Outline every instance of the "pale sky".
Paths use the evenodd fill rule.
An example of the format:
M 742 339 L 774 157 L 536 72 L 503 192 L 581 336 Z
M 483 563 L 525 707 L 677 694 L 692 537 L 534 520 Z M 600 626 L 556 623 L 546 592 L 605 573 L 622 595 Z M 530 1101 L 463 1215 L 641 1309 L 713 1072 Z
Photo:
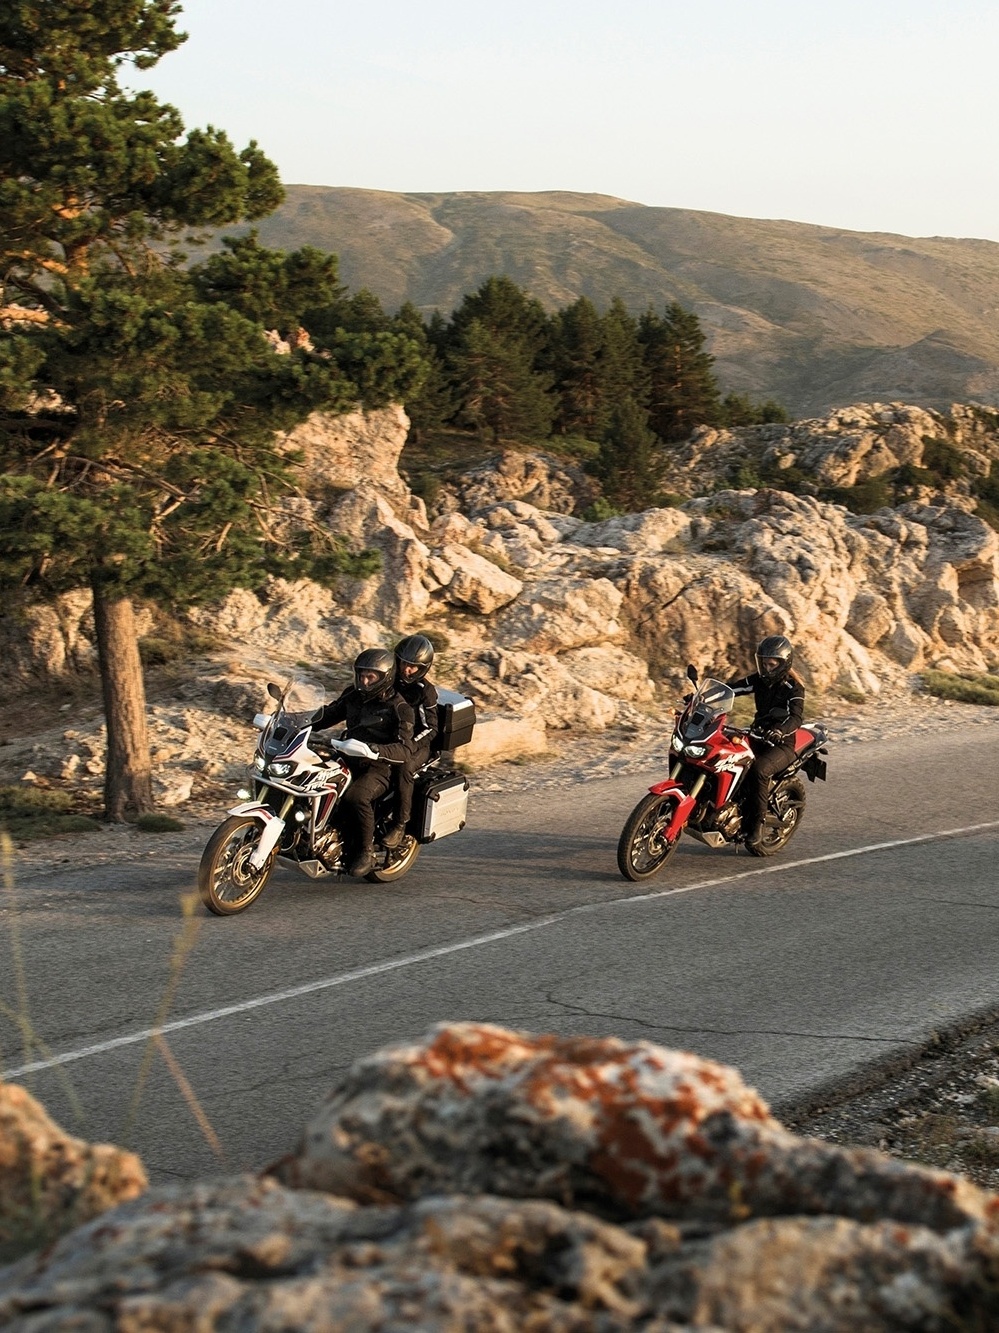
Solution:
M 613 195 L 636 202 L 761 218 L 781 218 L 856 230 L 999 239 L 999 4 L 994 0 L 662 0 L 506 0 L 501 4 L 462 0 L 185 0 L 180 25 L 190 40 L 153 70 L 131 80 L 179 106 L 189 128 L 211 123 L 226 129 L 239 147 L 256 137 L 287 182 L 411 192 L 568 190 Z

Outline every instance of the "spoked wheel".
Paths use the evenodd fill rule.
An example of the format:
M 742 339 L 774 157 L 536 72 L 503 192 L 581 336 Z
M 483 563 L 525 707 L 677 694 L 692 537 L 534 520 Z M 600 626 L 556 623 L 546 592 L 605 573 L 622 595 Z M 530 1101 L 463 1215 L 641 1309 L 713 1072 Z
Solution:
M 368 881 L 387 883 L 400 879 L 410 871 L 418 856 L 421 845 L 408 833 L 398 848 L 384 853 L 384 864 L 373 870 L 365 877 Z
M 765 857 L 773 856 L 783 849 L 799 827 L 803 815 L 806 797 L 804 784 L 799 777 L 778 784 L 769 799 L 768 821 L 765 825 L 763 840 L 758 844 L 746 844 L 752 856 Z
M 679 837 L 670 842 L 664 836 L 674 810 L 673 802 L 666 797 L 650 794 L 637 805 L 626 822 L 620 837 L 617 850 L 618 869 L 626 879 L 636 882 L 650 878 L 660 872 L 675 850 Z
M 201 900 L 209 911 L 217 915 L 229 915 L 243 911 L 253 903 L 263 890 L 269 878 L 277 851 L 276 847 L 261 870 L 255 870 L 248 861 L 258 843 L 263 828 L 258 820 L 245 816 L 233 816 L 223 822 L 208 841 L 199 866 L 198 884 Z

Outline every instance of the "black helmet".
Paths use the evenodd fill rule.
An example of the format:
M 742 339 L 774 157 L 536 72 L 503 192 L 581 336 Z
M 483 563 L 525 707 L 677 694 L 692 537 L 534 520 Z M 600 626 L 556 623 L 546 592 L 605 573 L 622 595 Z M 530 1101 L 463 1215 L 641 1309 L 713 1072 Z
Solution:
M 363 651 L 356 657 L 353 664 L 354 682 L 355 688 L 361 693 L 370 697 L 377 696 L 392 684 L 394 668 L 394 657 L 388 649 L 372 648 Z M 377 674 L 377 680 L 371 685 L 362 684 L 360 678 L 361 672 Z
M 399 666 L 404 663 L 420 667 L 417 672 L 403 677 L 406 682 L 422 681 L 426 676 L 434 660 L 435 650 L 430 640 L 422 634 L 415 634 L 402 639 L 396 646 L 394 652 L 396 662 Z
M 790 671 L 793 659 L 793 646 L 784 635 L 777 634 L 766 637 L 759 644 L 756 651 L 756 662 L 758 673 L 765 679 L 773 683 L 783 681 Z M 776 661 L 779 665 L 768 670 L 763 664 L 769 660 Z

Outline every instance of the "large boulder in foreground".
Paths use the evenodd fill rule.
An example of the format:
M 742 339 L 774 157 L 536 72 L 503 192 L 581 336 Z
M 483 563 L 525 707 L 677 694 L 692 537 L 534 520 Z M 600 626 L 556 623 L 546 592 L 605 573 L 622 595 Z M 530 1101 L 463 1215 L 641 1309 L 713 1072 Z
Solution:
M 0 1084 L 0 1257 L 28 1245 L 44 1243 L 145 1190 L 147 1181 L 141 1162 L 133 1153 L 106 1144 L 91 1144 L 66 1134 L 26 1090 L 15 1084 Z
M 482 1024 L 443 1025 L 422 1043 L 388 1048 L 356 1063 L 344 1081 L 306 1128 L 298 1152 L 275 1168 L 285 1184 L 334 1192 L 368 1202 L 398 1202 L 437 1193 L 482 1193 L 550 1199 L 612 1218 L 649 1216 L 727 1223 L 755 1216 L 831 1214 L 858 1219 L 889 1218 L 941 1230 L 999 1217 L 999 1199 L 950 1174 L 909 1166 L 870 1150 L 850 1150 L 789 1134 L 735 1070 L 689 1053 L 608 1038 L 532 1036 Z
M 932 1333 L 999 1328 L 999 1199 L 954 1177 L 791 1135 L 735 1071 L 687 1053 L 609 1039 L 537 1037 L 480 1024 L 457 1024 L 359 1061 L 306 1130 L 298 1151 L 267 1176 L 163 1186 L 120 1206 L 0 1272 L 0 1326 L 12 1333 L 183 1333 L 216 1330 L 376 1333 L 417 1328 L 435 1333 L 801 1333 Z
M 407 1208 L 360 1208 L 351 1201 L 246 1178 L 205 1184 L 168 1186 L 75 1234 L 42 1260 L 27 1260 L 0 1277 L 0 1325 L 9 1330 L 119 1330 L 137 1333 L 213 1330 L 307 1330 L 313 1333 L 386 1333 L 408 1329 L 449 1333 L 586 1333 L 624 1333 L 647 1304 L 639 1295 L 646 1256 L 646 1244 L 616 1227 L 547 1203 L 486 1199 L 434 1199 Z

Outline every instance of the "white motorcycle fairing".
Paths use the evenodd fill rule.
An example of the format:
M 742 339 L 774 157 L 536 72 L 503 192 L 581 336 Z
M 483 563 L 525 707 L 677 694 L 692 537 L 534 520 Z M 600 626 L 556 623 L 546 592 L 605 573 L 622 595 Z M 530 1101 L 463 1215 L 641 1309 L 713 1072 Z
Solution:
M 227 813 L 233 816 L 252 816 L 260 820 L 265 825 L 260 840 L 249 858 L 249 863 L 255 871 L 262 869 L 274 848 L 280 839 L 285 827 L 285 822 L 265 805 L 257 802 L 248 802 L 229 809 Z

